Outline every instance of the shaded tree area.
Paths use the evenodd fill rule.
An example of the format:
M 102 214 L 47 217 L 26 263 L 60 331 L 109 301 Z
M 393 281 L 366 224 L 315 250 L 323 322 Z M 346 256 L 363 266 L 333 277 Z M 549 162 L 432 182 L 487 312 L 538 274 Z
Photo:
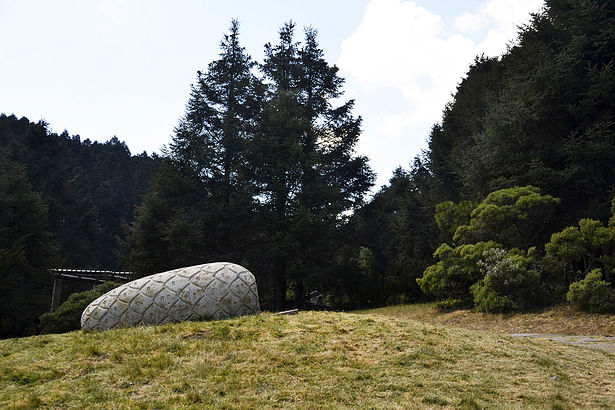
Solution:
M 444 108 L 441 122 L 432 127 L 424 160 L 428 184 L 418 195 L 422 213 L 414 214 L 407 230 L 396 231 L 390 228 L 390 221 L 398 219 L 399 209 L 413 203 L 405 192 L 399 190 L 398 170 L 393 178 L 356 217 L 358 232 L 366 231 L 359 245 L 368 248 L 381 271 L 380 280 L 391 285 L 384 287 L 381 303 L 401 292 L 395 281 L 405 277 L 424 278 L 422 288 L 448 306 L 474 304 L 480 309 L 496 311 L 523 309 L 543 303 L 562 301 L 569 285 L 584 278 L 593 269 L 601 269 L 606 282 L 613 286 L 610 261 L 614 256 L 609 228 L 604 226 L 610 215 L 610 200 L 615 194 L 615 71 L 615 6 L 612 2 L 571 0 L 547 0 L 544 9 L 533 16 L 529 24 L 520 28 L 517 39 L 502 57 L 478 56 L 459 84 L 451 102 Z M 404 235 L 410 236 L 415 243 L 429 244 L 436 260 L 417 252 L 401 251 Z M 551 294 L 540 303 L 536 294 L 521 292 L 535 286 L 550 289 Z M 555 198 L 560 204 L 554 207 L 545 199 L 545 206 L 531 207 L 544 198 Z M 539 191 L 523 196 L 519 203 L 512 197 L 527 189 Z M 401 267 L 393 266 L 403 255 L 409 255 Z M 551 234 L 561 231 L 553 236 L 545 259 L 545 246 Z M 414 163 L 407 175 L 420 168 Z M 433 227 L 434 216 L 440 229 Z M 533 209 L 526 216 L 523 209 Z
M 265 61 L 261 67 L 267 89 L 262 125 L 253 144 L 254 176 L 262 201 L 262 215 L 265 219 L 267 248 L 265 263 L 273 273 L 274 297 L 273 306 L 279 310 L 285 307 L 287 289 L 291 288 L 295 306 L 302 307 L 306 295 L 313 289 L 329 289 L 334 286 L 331 280 L 336 274 L 335 251 L 344 241 L 340 228 L 345 222 L 345 213 L 355 210 L 362 204 L 364 195 L 372 185 L 373 176 L 366 157 L 355 155 L 354 150 L 360 134 L 361 118 L 351 114 L 355 102 L 351 100 L 336 106 L 332 102 L 342 96 L 343 79 L 337 75 L 338 68 L 327 63 L 317 42 L 317 30 L 306 28 L 303 44 L 294 42 L 294 25 L 291 21 L 280 28 L 278 45 L 265 45 Z
M 453 195 L 442 196 L 443 200 L 480 200 L 493 191 L 514 186 L 533 185 L 562 200 L 565 205 L 559 208 L 561 225 L 575 223 L 579 218 L 592 216 L 604 220 L 608 218 L 610 198 L 614 195 L 615 167 L 615 88 L 615 7 L 612 2 L 571 0 L 546 1 L 544 12 L 534 15 L 530 23 L 521 29 L 516 44 L 500 59 L 478 58 L 459 86 L 453 102 L 445 110 L 441 124 L 435 126 L 430 138 L 430 168 L 441 185 Z
M 436 263 L 428 267 L 419 281 L 423 290 L 434 295 L 447 307 L 468 303 L 483 311 L 497 312 L 524 309 L 563 301 L 568 290 L 568 301 L 583 309 L 603 312 L 612 311 L 614 297 L 612 263 L 615 257 L 612 225 L 604 225 L 611 215 L 610 202 L 615 193 L 615 119 L 614 114 L 615 6 L 610 2 L 569 0 L 565 1 L 547 1 L 543 11 L 533 16 L 530 24 L 521 28 L 516 43 L 500 58 L 477 58 L 458 88 L 453 100 L 445 109 L 441 123 L 434 126 L 430 138 L 428 161 L 440 202 L 436 208 L 436 218 L 446 238 L 434 255 Z
M 615 147 L 613 109 L 614 6 L 603 1 L 551 1 L 520 30 L 517 40 L 502 57 L 478 56 L 458 86 L 452 101 L 444 107 L 442 120 L 431 129 L 428 149 L 414 160 L 408 170 L 397 169 L 389 182 L 365 204 L 361 203 L 372 179 L 365 158 L 352 155 L 360 130 L 360 118 L 351 116 L 352 101 L 334 108 L 332 101 L 339 101 L 343 81 L 323 58 L 313 29 L 306 29 L 304 42 L 295 42 L 292 22 L 281 27 L 278 44 L 266 44 L 263 64 L 255 66 L 247 55 L 228 53 L 238 32 L 236 22 L 222 44 L 221 60 L 211 64 L 207 73 L 200 73 L 183 122 L 179 125 L 168 156 L 173 164 L 172 170 L 202 189 L 191 204 L 211 198 L 213 203 L 182 211 L 183 222 L 195 229 L 174 229 L 164 222 L 149 239 L 168 235 L 159 245 L 170 250 L 172 232 L 190 232 L 197 239 L 204 228 L 224 217 L 214 217 L 217 204 L 230 204 L 214 192 L 231 192 L 244 195 L 242 211 L 234 211 L 235 244 L 222 253 L 215 247 L 232 237 L 221 227 L 210 234 L 214 244 L 193 250 L 194 260 L 226 255 L 260 273 L 265 305 L 277 310 L 289 303 L 300 307 L 312 290 L 324 290 L 333 306 L 345 308 L 391 303 L 424 298 L 417 281 L 434 262 L 433 253 L 440 248 L 437 258 L 470 258 L 463 263 L 471 271 L 457 298 L 465 304 L 475 296 L 484 309 L 515 309 L 537 305 L 535 293 L 531 303 L 521 300 L 530 293 L 519 293 L 504 285 L 509 274 L 525 289 L 540 283 L 556 287 L 559 298 L 564 292 L 550 270 L 543 271 L 544 246 L 551 234 L 590 216 L 604 222 L 609 216 L 609 202 L 615 191 Z M 246 115 L 212 99 L 220 86 L 229 96 L 238 89 L 253 97 L 247 106 L 254 110 Z M 231 179 L 217 178 L 225 168 L 210 169 L 198 176 L 186 164 L 199 164 L 198 154 L 209 167 L 228 163 L 227 158 L 241 158 Z M 228 55 L 240 55 L 246 79 L 258 67 L 260 75 L 244 81 L 244 88 L 229 87 L 232 71 Z M 212 156 L 209 148 L 228 144 Z M 184 155 L 196 147 L 197 156 Z
M 433 215 L 433 178 L 420 158 L 416 158 L 409 172 L 399 168 L 394 173 L 388 185 L 375 194 L 372 200 L 358 211 L 351 220 L 352 232 L 349 236 L 354 244 L 355 258 L 365 277 L 362 285 L 365 289 L 361 299 L 356 302 L 360 305 L 381 305 L 415 301 L 423 297 L 416 281 L 431 262 L 433 250 L 438 244 L 438 230 Z
M 1 114 L 0 119 L 0 160 L 2 167 L 0 174 L 0 194 L 2 202 L 0 228 L 0 272 L 2 280 L 0 301 L 1 337 L 36 333 L 39 315 L 49 310 L 51 294 L 51 278 L 47 269 L 54 267 L 70 267 L 120 270 L 126 267 L 121 261 L 120 240 L 124 235 L 122 225 L 132 221 L 134 209 L 141 200 L 160 161 L 144 154 L 132 157 L 126 145 L 114 137 L 106 143 L 82 141 L 79 136 L 69 136 L 66 131 L 60 135 L 50 132 L 44 122 L 32 123 L 27 119 Z M 64 296 L 75 290 L 82 290 L 85 285 L 65 283 Z
M 47 227 L 47 208 L 39 194 L 33 191 L 23 166 L 11 160 L 5 155 L 0 154 L 0 224 L 0 337 L 18 336 L 36 334 L 39 315 L 48 309 L 51 292 L 51 279 L 46 268 L 58 262 L 58 248 L 52 234 Z
M 143 275 L 169 268 L 219 260 L 228 260 L 243 263 L 251 249 L 250 243 L 256 240 L 256 223 L 253 210 L 255 206 L 255 189 L 247 162 L 247 148 L 253 138 L 261 114 L 264 87 L 251 71 L 256 66 L 239 43 L 237 22 L 233 22 L 230 33 L 222 39 L 220 58 L 208 65 L 207 70 L 197 72 L 197 81 L 192 87 L 185 114 L 176 128 L 171 143 L 164 150 L 167 163 L 162 167 L 128 231 L 128 258 L 131 268 Z
M 0 142 L 4 155 L 23 166 L 34 191 L 39 193 L 48 208 L 48 230 L 53 233 L 59 246 L 61 258 L 59 263 L 65 266 L 86 268 L 115 269 L 123 268 L 118 240 L 123 236 L 122 224 L 132 221 L 134 209 L 147 189 L 160 160 L 143 154 L 132 156 L 126 145 L 115 137 L 104 143 L 92 142 L 86 138 L 83 142 L 79 136 L 70 136 L 66 131 L 59 135 L 49 132 L 44 122 L 34 123 L 25 118 L 18 119 L 14 116 L 0 115 Z

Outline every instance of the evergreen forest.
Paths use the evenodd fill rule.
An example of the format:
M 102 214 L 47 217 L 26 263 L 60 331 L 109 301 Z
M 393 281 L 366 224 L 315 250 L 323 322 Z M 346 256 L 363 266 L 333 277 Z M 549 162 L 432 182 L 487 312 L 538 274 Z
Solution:
M 0 118 L 0 338 L 40 333 L 39 316 L 48 311 L 52 284 L 47 268 L 64 266 L 132 271 L 139 277 L 182 266 L 225 260 L 241 264 L 256 274 L 262 309 L 274 311 L 290 308 L 351 309 L 435 299 L 441 309 L 469 308 L 495 313 L 531 310 L 565 302 L 590 312 L 615 313 L 615 3 L 598 0 L 547 0 L 542 11 L 532 16 L 502 57 L 477 56 L 427 137 L 427 149 L 394 172 L 388 183 L 373 194 L 374 175 L 367 157 L 355 153 L 363 119 L 354 111 L 354 101 L 344 99 L 344 82 L 335 66 L 326 61 L 315 29 L 298 30 L 292 22 L 283 25 L 276 40 L 264 46 L 264 61 L 254 61 L 241 44 L 239 22 L 233 21 L 220 43 L 220 56 L 197 73 L 183 115 L 160 155 L 132 155 L 125 144 L 114 137 L 105 144 L 49 131 L 47 124 L 3 114 Z

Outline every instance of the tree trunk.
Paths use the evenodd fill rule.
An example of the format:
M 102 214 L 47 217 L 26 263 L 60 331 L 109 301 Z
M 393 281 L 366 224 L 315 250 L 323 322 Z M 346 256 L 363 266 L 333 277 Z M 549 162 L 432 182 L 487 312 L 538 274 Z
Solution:
M 285 261 L 281 258 L 277 258 L 274 264 L 274 294 L 273 309 L 276 311 L 283 311 L 286 307 L 286 268 Z
M 295 308 L 300 309 L 302 309 L 304 304 L 304 285 L 303 280 L 299 279 L 295 282 Z

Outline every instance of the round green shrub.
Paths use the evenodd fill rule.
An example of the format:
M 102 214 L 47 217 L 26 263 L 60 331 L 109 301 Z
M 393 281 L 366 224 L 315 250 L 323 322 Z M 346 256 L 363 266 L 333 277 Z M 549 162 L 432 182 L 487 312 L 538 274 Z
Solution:
M 59 306 L 57 310 L 41 315 L 40 318 L 41 334 L 54 333 L 61 333 L 79 329 L 81 325 L 80 321 L 82 313 L 89 304 L 97 298 L 107 292 L 122 284 L 113 282 L 105 282 L 98 285 L 93 289 L 86 291 L 74 293 L 69 296 L 66 301 Z
M 434 252 L 434 258 L 437 262 L 426 269 L 421 277 L 416 280 L 424 294 L 435 296 L 438 301 L 444 301 L 448 299 L 457 300 L 462 304 L 472 301 L 472 295 L 471 288 L 483 275 L 478 264 L 485 250 L 498 247 L 494 241 L 463 245 L 453 248 L 447 244 L 443 244 Z
M 602 280 L 602 273 L 601 269 L 597 268 L 588 273 L 584 279 L 577 282 L 572 283 L 566 296 L 567 301 L 577 308 L 584 311 L 594 313 L 615 313 L 615 290 L 610 286 L 609 282 Z
M 493 313 L 502 313 L 510 311 L 525 310 L 540 305 L 545 299 L 541 292 L 540 275 L 538 271 L 532 267 L 534 261 L 532 247 L 525 256 L 523 251 L 515 249 L 508 250 L 493 248 L 485 251 L 479 265 L 484 277 L 472 287 L 475 306 L 478 311 Z

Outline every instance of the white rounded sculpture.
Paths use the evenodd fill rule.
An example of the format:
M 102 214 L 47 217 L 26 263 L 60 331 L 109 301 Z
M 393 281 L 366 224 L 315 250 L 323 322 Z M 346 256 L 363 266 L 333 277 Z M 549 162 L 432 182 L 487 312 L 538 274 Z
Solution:
M 188 320 L 221 319 L 260 312 L 258 293 L 254 276 L 245 268 L 237 264 L 220 262 L 199 265 L 177 269 L 144 277 L 125 284 L 112 290 L 93 301 L 83 312 L 81 318 L 81 328 L 86 331 L 145 325 L 151 325 Z

